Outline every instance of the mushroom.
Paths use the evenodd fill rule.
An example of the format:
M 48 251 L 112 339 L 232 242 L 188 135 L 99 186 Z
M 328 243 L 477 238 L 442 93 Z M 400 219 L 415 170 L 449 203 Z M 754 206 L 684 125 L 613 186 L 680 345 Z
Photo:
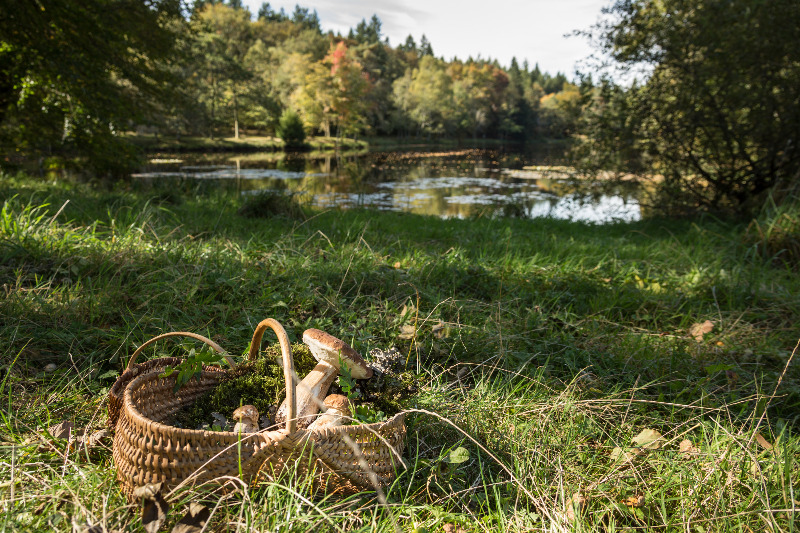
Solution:
M 252 405 L 244 405 L 236 409 L 233 413 L 233 418 L 236 422 L 233 431 L 236 433 L 254 433 L 259 431 L 259 425 L 258 421 L 259 415 L 258 410 Z
M 309 348 L 318 363 L 303 379 L 297 386 L 296 394 L 297 416 L 297 422 L 298 428 L 306 428 L 313 420 L 314 415 L 318 413 L 330 386 L 340 370 L 340 359 L 348 367 L 353 378 L 364 379 L 371 377 L 373 372 L 360 355 L 350 346 L 336 337 L 317 329 L 307 329 L 303 335 L 303 341 Z M 285 399 L 276 413 L 276 423 L 281 424 L 286 421 L 287 405 Z
M 320 414 L 308 428 L 309 431 L 319 430 L 323 428 L 337 426 L 346 424 L 347 420 L 352 414 L 350 408 L 348 397 L 338 394 L 334 394 L 326 397 L 324 403 L 323 414 Z

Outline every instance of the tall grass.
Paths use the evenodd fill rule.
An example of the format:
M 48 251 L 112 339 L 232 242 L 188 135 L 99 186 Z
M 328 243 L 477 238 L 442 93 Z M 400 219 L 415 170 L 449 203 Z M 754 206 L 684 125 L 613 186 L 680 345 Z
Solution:
M 743 239 L 747 228 L 711 219 L 642 222 L 596 226 L 552 220 L 441 220 L 395 213 L 281 210 L 272 201 L 253 218 L 240 215 L 245 200 L 190 185 L 166 192 L 123 183 L 109 189 L 4 176 L 0 182 L 0 367 L 0 498 L 2 530 L 70 530 L 89 524 L 135 532 L 140 520 L 117 490 L 108 446 L 90 447 L 51 437 L 46 429 L 66 419 L 91 432 L 105 423 L 105 394 L 136 345 L 163 331 L 188 330 L 208 335 L 233 353 L 244 353 L 256 322 L 270 315 L 283 323 L 294 341 L 310 326 L 344 338 L 362 352 L 398 345 L 419 377 L 419 392 L 407 401 L 409 435 L 405 469 L 380 503 L 373 492 L 339 500 L 314 494 L 309 482 L 292 475 L 257 487 L 236 486 L 225 495 L 211 497 L 201 488 L 173 494 L 167 527 L 176 523 L 191 502 L 203 501 L 212 509 L 211 527 L 232 530 L 441 530 L 447 524 L 467 530 L 582 530 L 795 531 L 797 519 L 799 377 L 794 363 L 786 366 L 797 342 L 800 284 L 792 271 L 753 251 Z M 644 452 L 631 440 L 647 428 L 663 435 L 655 447 Z M 469 462 L 448 464 L 448 453 L 460 445 L 470 451 Z M 691 326 L 710 320 L 712 331 L 692 337 Z

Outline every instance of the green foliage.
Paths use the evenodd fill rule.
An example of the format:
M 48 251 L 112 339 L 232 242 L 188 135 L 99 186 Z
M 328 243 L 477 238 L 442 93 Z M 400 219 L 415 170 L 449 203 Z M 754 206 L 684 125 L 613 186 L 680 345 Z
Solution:
M 177 367 L 167 366 L 160 377 L 168 377 L 177 372 L 175 384 L 172 390 L 176 393 L 193 378 L 199 380 L 204 366 L 217 364 L 225 361 L 224 357 L 219 353 L 210 349 L 205 349 L 197 352 L 192 348 Z
M 362 403 L 354 404 L 355 401 L 362 400 L 361 395 L 355 390 L 357 385 L 348 366 L 340 356 L 339 362 L 340 374 L 337 381 L 338 386 L 347 397 L 350 402 L 350 406 L 353 424 L 365 423 L 366 424 L 385 421 L 387 418 L 386 414 L 375 405 L 368 403 Z M 400 409 L 395 405 L 393 411 L 398 413 Z
M 24 2 L 12 9 L 4 9 L 5 15 L 0 20 L 0 136 L 0 145 L 6 148 L 13 146 L 23 153 L 35 156 L 55 154 L 84 157 L 88 166 L 100 174 L 119 175 L 130 168 L 130 155 L 118 137 L 120 130 L 133 121 L 153 117 L 158 104 L 169 102 L 173 77 L 167 65 L 179 57 L 176 49 L 182 4 L 177 0 L 142 2 L 138 0 L 46 0 L 41 2 Z
M 303 145 L 305 141 L 305 132 L 303 123 L 299 115 L 293 109 L 285 109 L 281 116 L 276 131 L 277 136 L 283 140 L 287 147 L 299 147 Z
M 795 269 L 800 268 L 800 198 L 796 193 L 777 200 L 771 195 L 759 214 L 749 224 L 743 235 L 743 242 L 754 250 L 759 256 L 770 261 L 774 264 Z
M 241 405 L 249 404 L 255 406 L 259 413 L 266 414 L 271 406 L 280 404 L 285 396 L 285 379 L 282 366 L 279 362 L 282 355 L 278 344 L 268 346 L 263 355 L 255 361 L 246 362 L 229 372 L 227 378 L 221 383 L 196 401 L 177 416 L 178 422 L 184 427 L 195 428 L 212 420 L 212 413 L 217 412 L 230 419 L 232 412 Z M 316 361 L 307 346 L 301 343 L 292 344 L 292 352 L 295 364 L 295 372 L 300 376 L 304 376 L 316 366 Z
M 196 1 L 187 20 L 179 0 L 144 2 L 140 0 L 49 0 L 35 4 L 27 3 L 0 21 L 0 143 L 5 153 L 32 159 L 49 154 L 78 160 L 81 171 L 122 178 L 140 163 L 141 155 L 130 141 L 130 133 L 155 137 L 155 145 L 192 146 L 180 141 L 188 136 L 206 136 L 214 147 L 217 139 L 277 135 L 290 150 L 303 146 L 306 134 L 356 138 L 363 133 L 410 136 L 491 137 L 520 140 L 569 133 L 574 119 L 571 106 L 549 106 L 539 115 L 542 97 L 567 91 L 567 78 L 560 73 L 553 76 L 514 62 L 508 70 L 489 59 L 440 61 L 424 34 L 419 48 L 413 40 L 394 49 L 383 37 L 378 16 L 359 22 L 349 39 L 322 34 L 317 13 L 297 5 L 291 15 L 263 4 L 255 21 L 241 2 Z
M 598 90 L 586 92 L 594 111 L 588 115 L 586 134 L 590 137 L 582 160 L 589 171 L 643 172 L 658 177 L 653 203 L 666 209 L 723 211 L 740 215 L 757 211 L 771 187 L 796 181 L 800 167 L 800 152 L 797 148 L 800 119 L 796 103 L 800 98 L 800 48 L 794 45 L 800 37 L 800 4 L 792 0 L 761 1 L 749 0 L 687 2 L 683 0 L 619 0 L 608 10 L 609 17 L 595 29 L 602 50 L 611 56 L 625 76 L 637 80 L 625 90 L 605 79 Z
M 242 204 L 238 210 L 238 214 L 244 217 L 251 218 L 270 218 L 278 216 L 294 220 L 305 220 L 305 213 L 295 194 L 279 191 L 267 190 L 269 191 L 262 191 L 248 197 Z
M 347 397 L 351 401 L 359 397 L 355 390 L 357 385 L 348 366 L 340 356 L 339 361 L 339 374 L 337 382 L 341 390 Z

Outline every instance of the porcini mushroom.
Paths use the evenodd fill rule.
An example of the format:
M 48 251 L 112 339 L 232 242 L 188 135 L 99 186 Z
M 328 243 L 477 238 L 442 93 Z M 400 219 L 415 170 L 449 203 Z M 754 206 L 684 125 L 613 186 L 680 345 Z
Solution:
M 233 418 L 236 422 L 233 431 L 236 433 L 254 433 L 259 431 L 259 426 L 258 422 L 259 414 L 257 409 L 252 405 L 244 405 L 236 409 L 233 413 Z
M 297 424 L 299 428 L 307 428 L 313 420 L 313 416 L 318 413 L 330 386 L 340 370 L 340 359 L 348 368 L 353 378 L 364 379 L 371 377 L 373 372 L 360 355 L 350 346 L 336 337 L 317 329 L 312 328 L 305 331 L 303 335 L 303 342 L 307 345 L 318 363 L 312 370 L 297 386 L 296 394 L 297 416 Z M 284 399 L 276 415 L 276 423 L 281 424 L 285 422 L 288 408 Z
M 341 425 L 345 425 L 352 413 L 350 409 L 349 401 L 347 397 L 339 394 L 333 394 L 326 397 L 324 401 L 323 413 L 318 416 L 308 428 L 309 432 L 327 427 L 331 427 Z

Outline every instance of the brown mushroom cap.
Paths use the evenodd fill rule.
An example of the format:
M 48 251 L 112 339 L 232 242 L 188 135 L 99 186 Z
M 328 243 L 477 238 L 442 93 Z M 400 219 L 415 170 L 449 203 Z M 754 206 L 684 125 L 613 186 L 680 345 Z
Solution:
M 243 405 L 238 408 L 234 411 L 232 416 L 234 420 L 242 422 L 249 422 L 252 424 L 257 425 L 259 416 L 258 410 L 252 405 Z
M 353 378 L 360 379 L 366 379 L 372 377 L 373 372 L 366 362 L 351 346 L 337 338 L 327 333 L 317 329 L 312 328 L 305 331 L 303 335 L 303 342 L 308 345 L 312 353 L 317 360 L 321 362 L 325 362 L 340 369 L 339 358 L 341 358 L 348 367 Z
M 324 406 L 328 409 L 335 409 L 339 411 L 342 415 L 347 416 L 351 415 L 349 399 L 345 396 L 340 394 L 333 394 L 326 397 L 324 401 Z

